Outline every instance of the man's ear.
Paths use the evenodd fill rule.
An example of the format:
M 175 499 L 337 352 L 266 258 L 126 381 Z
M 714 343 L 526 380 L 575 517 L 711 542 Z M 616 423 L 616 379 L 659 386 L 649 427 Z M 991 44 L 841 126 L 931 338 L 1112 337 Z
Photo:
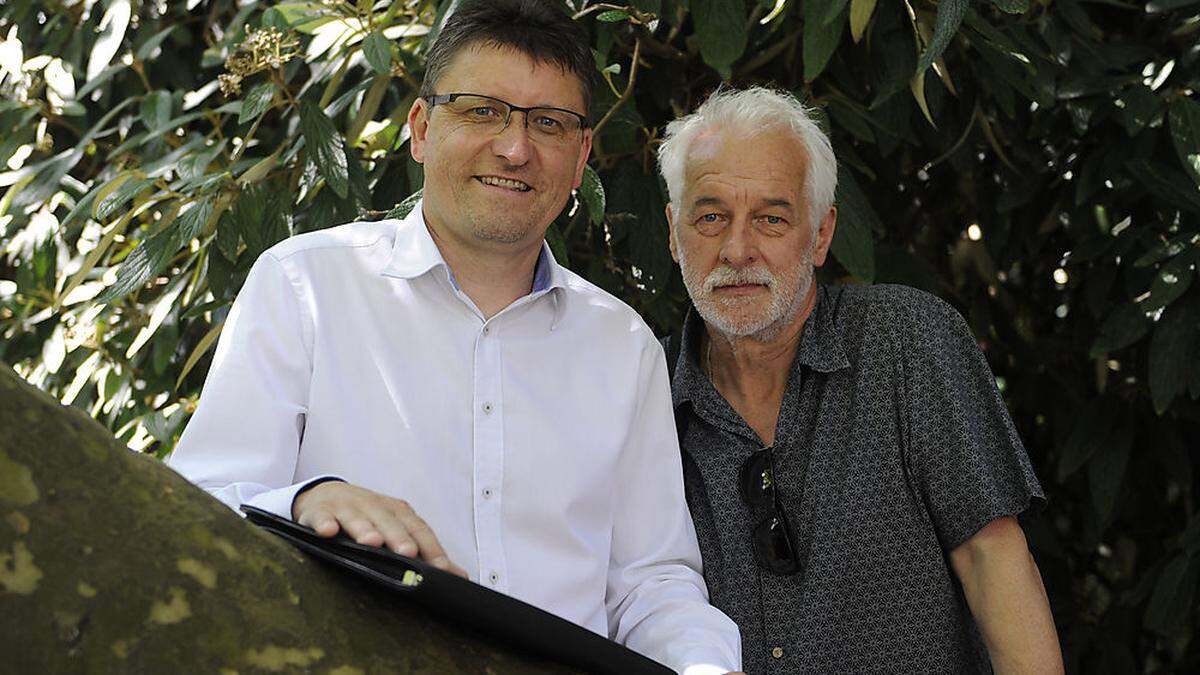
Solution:
M 573 184 L 573 188 L 577 188 L 581 185 L 584 172 L 590 153 L 593 133 L 592 129 L 588 128 L 583 130 L 583 137 L 581 153 L 577 163 Z
M 429 108 L 427 102 L 419 96 L 413 103 L 408 114 L 407 120 L 410 131 L 410 152 L 415 162 L 423 164 L 425 159 L 425 146 L 428 129 Z
M 829 210 L 822 220 L 816 236 L 817 236 L 816 246 L 814 250 L 813 262 L 814 266 L 820 267 L 824 264 L 830 247 L 836 226 L 836 221 L 837 211 L 836 207 L 831 206 Z
M 674 215 L 672 210 L 672 206 L 669 202 L 665 208 L 666 217 L 669 227 L 669 247 L 672 258 L 677 263 L 679 262 L 678 249 L 678 245 L 676 235 L 676 229 L 674 225 Z

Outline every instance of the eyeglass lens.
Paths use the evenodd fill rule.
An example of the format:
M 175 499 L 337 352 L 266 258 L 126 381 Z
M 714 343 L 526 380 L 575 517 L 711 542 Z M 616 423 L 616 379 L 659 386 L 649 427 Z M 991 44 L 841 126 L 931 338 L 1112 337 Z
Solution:
M 461 95 L 443 104 L 446 108 L 465 121 L 491 131 L 498 132 L 511 123 L 511 116 L 515 112 L 511 106 L 502 101 L 482 96 L 468 95 Z M 566 138 L 581 128 L 580 118 L 568 112 L 550 108 L 533 108 L 526 111 L 524 123 L 527 128 L 545 137 L 555 139 Z
M 774 484 L 772 450 L 768 448 L 756 452 L 743 463 L 739 482 L 743 500 L 756 511 L 764 506 L 771 508 L 767 516 L 752 531 L 753 547 L 759 562 L 774 573 L 786 575 L 799 571 L 800 565 L 791 536 L 786 516 L 779 503 Z

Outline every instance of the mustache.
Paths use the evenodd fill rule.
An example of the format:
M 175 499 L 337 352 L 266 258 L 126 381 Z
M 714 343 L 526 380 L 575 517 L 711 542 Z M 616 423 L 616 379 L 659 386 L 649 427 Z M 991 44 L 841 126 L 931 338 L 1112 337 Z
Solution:
M 772 288 L 776 282 L 776 278 L 770 271 L 763 267 L 756 267 L 737 269 L 728 266 L 724 266 L 713 270 L 705 279 L 703 285 L 705 292 L 711 292 L 719 286 L 757 284 Z

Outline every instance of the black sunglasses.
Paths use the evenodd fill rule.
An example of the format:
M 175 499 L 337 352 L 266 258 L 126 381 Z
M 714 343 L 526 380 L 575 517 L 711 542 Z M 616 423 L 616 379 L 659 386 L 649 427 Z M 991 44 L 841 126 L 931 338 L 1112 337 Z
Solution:
M 768 447 L 755 452 L 742 463 L 739 480 L 742 499 L 756 512 L 769 508 L 766 515 L 752 530 L 753 549 L 758 562 L 773 573 L 784 575 L 795 574 L 802 571 L 801 561 L 791 533 L 791 529 L 775 488 L 772 448 Z

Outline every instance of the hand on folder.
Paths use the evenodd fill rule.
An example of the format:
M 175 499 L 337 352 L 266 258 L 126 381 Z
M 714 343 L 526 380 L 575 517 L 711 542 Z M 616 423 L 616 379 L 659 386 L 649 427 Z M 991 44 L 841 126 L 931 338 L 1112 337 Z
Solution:
M 384 546 L 395 553 L 409 557 L 418 557 L 433 566 L 468 579 L 467 572 L 451 561 L 431 528 L 406 502 L 340 481 L 328 481 L 316 485 L 299 494 L 293 504 L 293 520 L 309 527 L 322 537 L 332 537 L 342 530 L 359 544 L 371 546 Z

